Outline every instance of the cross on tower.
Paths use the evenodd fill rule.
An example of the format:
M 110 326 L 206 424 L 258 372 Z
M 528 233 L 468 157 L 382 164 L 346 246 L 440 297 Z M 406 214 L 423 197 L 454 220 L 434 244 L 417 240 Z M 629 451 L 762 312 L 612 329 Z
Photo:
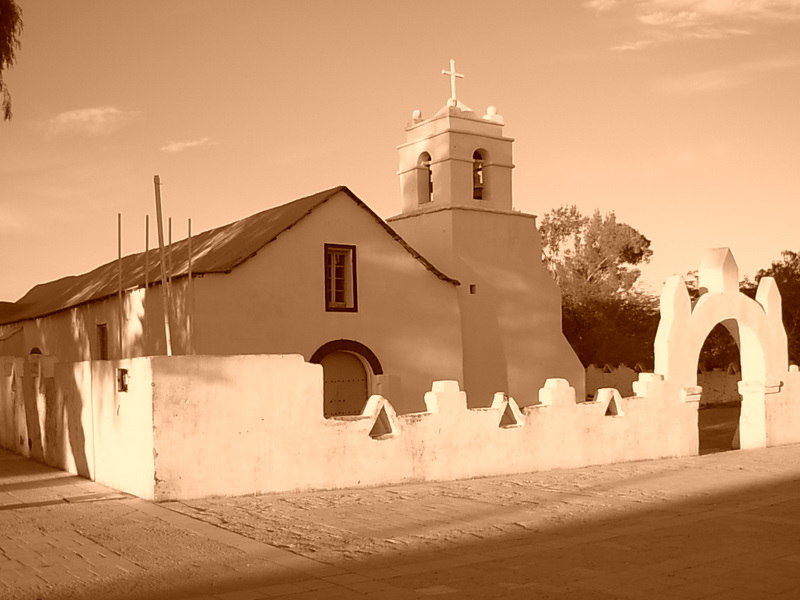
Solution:
M 456 72 L 455 67 L 455 62 L 452 58 L 450 61 L 450 71 L 442 70 L 442 74 L 448 75 L 450 79 L 451 94 L 450 103 L 455 106 L 457 105 L 456 86 L 456 78 L 464 78 L 464 75 Z

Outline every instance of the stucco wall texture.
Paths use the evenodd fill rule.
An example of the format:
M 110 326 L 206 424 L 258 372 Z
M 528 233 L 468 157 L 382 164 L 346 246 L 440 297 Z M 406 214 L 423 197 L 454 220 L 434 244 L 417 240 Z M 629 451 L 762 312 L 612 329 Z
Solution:
M 440 278 L 415 258 L 369 214 L 344 193 L 340 192 L 229 273 L 212 273 L 193 278 L 190 291 L 187 277 L 173 279 L 170 327 L 173 355 L 302 354 L 307 360 L 327 341 L 353 339 L 368 347 L 380 360 L 384 376 L 393 380 L 390 399 L 399 412 L 416 412 L 424 409 L 422 398 L 433 380 L 444 378 L 463 381 L 462 332 L 457 286 Z M 35 348 L 66 363 L 100 359 L 96 327 L 103 322 L 108 326 L 108 359 L 117 359 L 166 354 L 163 295 L 160 284 L 145 291 L 142 287 L 123 291 L 124 318 L 119 318 L 119 299 L 114 296 L 72 307 L 53 314 L 0 327 L 0 355 L 23 357 Z M 324 243 L 356 246 L 358 312 L 326 312 L 324 291 Z M 381 380 L 375 376 L 370 382 L 371 391 L 377 392 Z
M 4 447 L 145 498 L 159 500 L 307 489 L 325 489 L 426 480 L 444 480 L 692 454 L 698 454 L 697 401 L 659 375 L 642 374 L 634 386 L 636 395 L 623 399 L 616 390 L 599 390 L 596 402 L 576 402 L 575 391 L 564 379 L 550 379 L 538 393 L 539 403 L 520 409 L 514 399 L 498 393 L 490 407 L 470 409 L 456 381 L 438 381 L 424 397 L 425 410 L 399 416 L 386 399 L 373 394 L 361 415 L 324 419 L 322 366 L 306 363 L 300 355 L 143 357 L 129 360 L 50 364 L 43 358 L 2 359 L 0 442 Z M 763 446 L 800 442 L 800 372 L 792 367 L 783 385 L 764 397 Z M 118 391 L 116 372 L 119 368 L 128 369 L 128 391 Z

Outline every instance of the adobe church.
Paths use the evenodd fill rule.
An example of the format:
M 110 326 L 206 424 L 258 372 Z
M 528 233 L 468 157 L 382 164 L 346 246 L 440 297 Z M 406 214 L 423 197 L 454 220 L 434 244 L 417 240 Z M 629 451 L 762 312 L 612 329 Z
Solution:
M 425 411 L 424 396 L 435 380 L 455 380 L 466 393 L 469 407 L 488 407 L 498 391 L 514 398 L 520 406 L 534 405 L 547 378 L 564 378 L 583 399 L 584 369 L 562 333 L 560 292 L 541 262 L 541 243 L 534 216 L 514 210 L 512 197 L 513 139 L 503 136 L 503 119 L 492 106 L 481 117 L 455 98 L 455 70 L 451 62 L 451 96 L 446 105 L 429 119 L 416 110 L 406 128 L 406 141 L 399 146 L 400 214 L 384 221 L 345 186 L 308 196 L 171 244 L 166 250 L 171 269 L 163 286 L 158 248 L 127 256 L 84 274 L 37 285 L 16 303 L 0 303 L 0 356 L 49 355 L 63 362 L 117 359 L 157 355 L 299 354 L 324 368 L 324 416 L 359 414 L 372 393 L 388 399 L 399 414 Z

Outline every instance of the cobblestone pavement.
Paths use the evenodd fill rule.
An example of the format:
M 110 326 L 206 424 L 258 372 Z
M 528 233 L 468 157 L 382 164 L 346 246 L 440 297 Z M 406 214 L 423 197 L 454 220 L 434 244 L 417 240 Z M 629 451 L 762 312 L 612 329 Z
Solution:
M 747 599 L 800 598 L 800 445 L 454 482 L 201 500 L 152 504 L 0 451 L 0 598 L 28 599 L 109 598 L 178 598 L 229 600 L 363 598 L 550 598 Z

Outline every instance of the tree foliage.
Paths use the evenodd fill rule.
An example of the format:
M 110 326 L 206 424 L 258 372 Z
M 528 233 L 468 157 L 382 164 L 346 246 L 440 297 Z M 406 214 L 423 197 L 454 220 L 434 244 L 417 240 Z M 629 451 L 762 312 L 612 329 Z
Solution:
M 750 297 L 755 298 L 759 281 L 766 276 L 774 278 L 782 297 L 782 317 L 788 340 L 788 348 L 789 360 L 795 364 L 800 363 L 800 253 L 786 250 L 781 253 L 781 259 L 773 262 L 769 268 L 758 270 L 753 281 L 746 277 L 739 284 L 740 291 Z M 740 364 L 740 351 L 735 341 L 722 324 L 718 324 L 708 335 L 700 354 L 700 362 L 706 369 L 723 368 L 732 363 Z M 697 271 L 692 271 L 684 277 L 690 297 L 695 302 L 701 294 L 697 277 Z
M 603 216 L 596 210 L 591 217 L 584 216 L 575 205 L 552 209 L 541 218 L 542 261 L 560 287 L 562 294 L 562 324 L 563 332 L 585 366 L 623 363 L 633 367 L 638 362 L 651 369 L 654 361 L 653 344 L 659 321 L 658 300 L 653 296 L 637 290 L 634 285 L 641 274 L 637 266 L 647 263 L 651 257 L 650 241 L 634 228 L 617 220 L 613 212 Z M 746 278 L 740 283 L 740 291 L 755 298 L 758 283 L 763 276 L 774 277 L 782 296 L 783 320 L 787 335 L 789 360 L 800 365 L 800 252 L 784 250 L 779 261 L 774 261 L 769 268 L 758 271 L 754 281 Z M 719 324 L 708 334 L 701 351 L 698 363 L 706 369 L 724 368 L 731 364 L 740 364 L 740 349 L 724 325 Z M 690 297 L 694 303 L 701 295 L 696 270 L 684 276 Z
M 12 116 L 10 93 L 3 79 L 3 71 L 13 66 L 16 60 L 16 52 L 21 46 L 20 37 L 23 27 L 22 12 L 14 0 L 0 0 L 0 97 L 0 107 L 3 113 L 4 120 L 10 120 Z
M 624 223 L 617 222 L 615 213 L 611 212 L 604 216 L 596 210 L 591 217 L 584 217 L 575 205 L 561 207 L 544 214 L 540 228 L 543 245 L 543 261 L 564 293 L 572 297 L 588 294 L 622 297 L 630 290 L 640 275 L 636 265 L 647 263 L 652 255 L 649 240 L 632 227 Z
M 741 286 L 743 293 L 755 298 L 758 283 L 763 276 L 773 277 L 781 294 L 783 323 L 787 334 L 789 360 L 795 364 L 800 364 L 800 253 L 784 249 L 781 253 L 781 259 L 773 262 L 769 268 L 760 270 L 756 273 L 755 281 L 745 280 Z
M 588 218 L 574 206 L 562 206 L 543 215 L 540 227 L 543 247 L 542 260 L 562 290 L 562 325 L 564 333 L 585 366 L 591 364 L 624 363 L 632 366 L 639 362 L 649 366 L 653 361 L 653 342 L 658 321 L 657 300 L 649 295 L 635 290 L 634 285 L 641 274 L 637 265 L 646 264 L 652 255 L 649 240 L 631 226 L 617 221 L 615 213 L 611 212 L 604 216 L 597 210 Z
M 654 296 L 632 291 L 624 296 L 612 297 L 605 296 L 587 297 L 577 303 L 568 294 L 562 297 L 562 327 L 565 336 L 576 352 L 583 365 L 625 364 L 631 367 L 641 363 L 647 370 L 654 366 L 654 342 L 659 320 L 658 301 Z

